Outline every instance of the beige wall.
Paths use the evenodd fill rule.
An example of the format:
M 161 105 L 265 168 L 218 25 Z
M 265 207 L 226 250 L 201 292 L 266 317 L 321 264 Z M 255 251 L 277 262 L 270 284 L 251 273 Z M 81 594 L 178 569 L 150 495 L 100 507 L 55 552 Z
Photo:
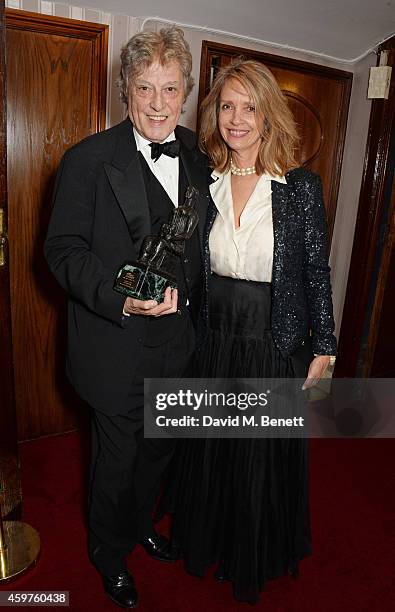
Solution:
M 272 46 L 265 44 L 250 43 L 245 39 L 241 40 L 236 37 L 219 35 L 183 26 L 191 48 L 194 62 L 193 73 L 196 85 L 185 105 L 185 112 L 180 120 L 182 124 L 193 129 L 196 124 L 196 117 L 200 64 L 201 42 L 205 39 L 247 48 L 255 49 L 286 57 L 308 61 L 349 71 L 354 74 L 349 114 L 336 218 L 330 260 L 332 271 L 334 310 L 337 333 L 339 332 L 346 290 L 347 281 L 365 152 L 371 102 L 366 99 L 366 95 L 369 75 L 369 68 L 377 62 L 373 52 L 355 64 L 343 63 L 302 52 Z M 121 47 L 127 39 L 142 28 L 157 29 L 164 24 L 154 19 L 148 20 L 62 4 L 38 0 L 7 0 L 7 6 L 38 12 L 108 24 L 110 28 L 107 119 L 107 125 L 111 126 L 124 118 L 125 110 L 120 102 L 114 82 L 119 70 L 119 55 Z

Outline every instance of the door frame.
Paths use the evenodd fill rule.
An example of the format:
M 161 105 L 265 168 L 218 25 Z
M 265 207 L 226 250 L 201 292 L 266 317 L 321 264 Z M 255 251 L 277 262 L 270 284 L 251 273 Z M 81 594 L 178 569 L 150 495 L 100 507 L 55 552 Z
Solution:
M 22 510 L 17 438 L 17 430 L 12 342 L 11 310 L 7 226 L 8 213 L 7 204 L 7 125 L 5 41 L 5 16 L 4 1 L 0 0 L 0 208 L 2 212 L 2 218 L 0 230 L 0 246 L 3 250 L 1 254 L 2 264 L 0 268 L 0 491 L 1 511 L 3 518 L 14 520 L 20 518 Z
M 391 225 L 390 221 L 395 203 L 387 210 L 388 204 L 386 187 L 390 169 L 388 165 L 391 141 L 395 127 L 395 78 L 393 74 L 388 99 L 374 99 L 372 103 L 357 217 L 344 307 L 339 339 L 338 356 L 334 373 L 336 377 L 369 376 L 377 339 L 377 330 L 381 309 L 381 300 L 384 290 L 391 249 L 385 248 L 386 242 L 393 240 L 390 235 Z M 377 66 L 381 50 L 389 50 L 389 65 L 393 65 L 395 58 L 395 36 L 381 44 L 377 51 Z M 386 225 L 385 236 L 380 235 Z
M 0 207 L 2 211 L 3 225 L 2 245 L 4 256 L 4 264 L 0 266 L 0 407 L 0 445 L 5 445 L 10 452 L 16 449 L 16 424 L 12 343 L 11 308 L 7 229 L 8 212 L 7 193 L 7 139 L 6 76 L 5 53 L 5 18 L 4 1 L 1 0 L 0 9 Z

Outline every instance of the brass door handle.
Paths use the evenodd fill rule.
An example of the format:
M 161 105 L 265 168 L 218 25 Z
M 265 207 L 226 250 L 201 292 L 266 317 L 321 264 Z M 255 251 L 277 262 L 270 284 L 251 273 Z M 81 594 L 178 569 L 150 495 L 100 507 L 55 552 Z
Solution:
M 5 211 L 2 209 L 0 209 L 0 267 L 6 266 L 7 238 L 7 234 L 5 228 Z

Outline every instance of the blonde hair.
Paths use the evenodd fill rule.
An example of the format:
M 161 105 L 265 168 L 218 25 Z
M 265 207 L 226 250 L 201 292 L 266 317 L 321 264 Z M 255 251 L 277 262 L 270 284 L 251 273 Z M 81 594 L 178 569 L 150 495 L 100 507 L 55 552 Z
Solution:
M 255 164 L 258 176 L 265 171 L 272 175 L 283 175 L 289 170 L 299 165 L 295 157 L 295 152 L 298 140 L 296 125 L 292 114 L 288 106 L 287 101 L 271 71 L 263 64 L 257 61 L 238 58 L 219 71 L 209 93 L 203 101 L 201 106 L 199 143 L 201 148 L 208 156 L 213 167 L 220 172 L 226 172 L 230 169 L 231 151 L 221 136 L 218 126 L 218 117 L 220 108 L 220 98 L 223 87 L 229 79 L 235 79 L 242 85 L 249 94 L 255 107 L 256 122 L 262 138 Z
M 121 50 L 121 67 L 120 74 L 116 81 L 116 85 L 120 88 L 120 98 L 128 106 L 129 85 L 132 79 L 142 73 L 155 61 L 159 61 L 161 65 L 165 65 L 172 61 L 178 61 L 184 78 L 184 95 L 186 100 L 194 84 L 194 80 L 191 75 L 192 65 L 192 57 L 189 45 L 185 39 L 183 30 L 175 26 L 163 28 L 158 32 L 150 31 L 143 31 L 133 36 Z

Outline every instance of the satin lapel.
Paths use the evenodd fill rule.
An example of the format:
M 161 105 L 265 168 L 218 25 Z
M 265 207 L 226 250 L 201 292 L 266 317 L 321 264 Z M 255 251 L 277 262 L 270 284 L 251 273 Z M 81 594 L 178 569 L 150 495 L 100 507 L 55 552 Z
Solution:
M 287 212 L 287 206 L 289 190 L 289 185 L 272 180 L 271 182 L 272 194 L 272 212 L 273 226 L 274 242 L 273 265 L 273 284 L 276 288 L 277 281 L 281 276 L 284 263 L 283 258 L 284 250 L 284 246 L 286 242 Z
M 151 226 L 149 209 L 144 181 L 137 151 L 131 161 L 123 172 L 109 164 L 105 164 L 105 170 L 115 196 L 126 220 L 132 240 L 135 245 L 137 252 L 139 252 L 143 239 L 151 232 Z

